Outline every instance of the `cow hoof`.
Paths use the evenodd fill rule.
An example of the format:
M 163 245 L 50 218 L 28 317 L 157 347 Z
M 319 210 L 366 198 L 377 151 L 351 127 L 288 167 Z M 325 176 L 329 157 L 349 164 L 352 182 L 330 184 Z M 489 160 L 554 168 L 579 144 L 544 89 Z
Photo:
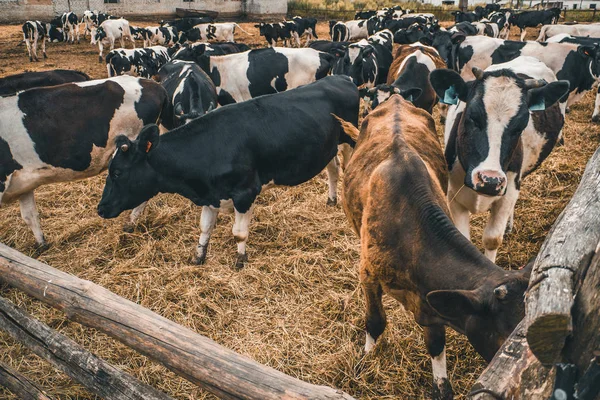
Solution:
M 592 122 L 596 123 L 600 122 L 600 115 L 596 115 L 592 116 Z
M 440 116 L 440 122 L 441 124 L 445 124 L 446 120 L 446 118 L 442 116 Z
M 449 380 L 445 378 L 442 378 L 433 383 L 433 388 L 432 399 L 437 400 L 453 400 L 453 392 Z
M 99 63 L 102 63 L 102 57 L 99 57 Z
M 571 111 L 569 107 L 568 106 L 565 110 L 565 113 L 570 113 L 570 111 Z
M 248 262 L 248 259 L 247 254 L 240 254 L 238 253 L 236 262 L 233 269 L 240 270 L 246 265 L 244 264 Z
M 42 254 L 50 248 L 50 244 L 46 242 L 37 245 L 34 250 L 34 258 L 36 258 Z
M 557 145 L 558 146 L 564 146 L 565 142 L 564 140 L 564 136 L 560 136 L 562 137 L 558 140 Z
M 332 198 L 334 199 L 328 198 L 326 205 L 329 206 L 336 206 L 337 204 L 337 198 Z
M 204 265 L 206 260 L 206 254 L 203 254 L 203 255 L 195 257 L 194 262 L 197 265 Z
M 135 229 L 135 225 L 132 223 L 126 223 L 125 225 L 124 223 L 122 230 L 126 233 L 133 233 Z
M 44 54 L 44 59 L 47 59 L 48 58 L 46 54 Z

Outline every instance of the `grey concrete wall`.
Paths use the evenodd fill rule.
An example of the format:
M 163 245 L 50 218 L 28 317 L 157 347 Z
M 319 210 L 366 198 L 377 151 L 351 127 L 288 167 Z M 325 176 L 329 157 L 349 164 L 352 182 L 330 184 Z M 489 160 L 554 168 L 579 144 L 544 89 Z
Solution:
M 186 8 L 218 11 L 222 17 L 238 16 L 245 13 L 252 17 L 272 17 L 285 15 L 287 11 L 287 0 L 244 0 L 204 0 L 195 0 L 191 2 L 185 2 L 181 0 L 119 0 L 119 3 L 104 3 L 104 0 L 0 0 L 0 23 L 21 23 L 27 20 L 38 19 L 48 21 L 54 16 L 67 11 L 73 11 L 79 16 L 86 10 L 96 10 L 126 17 L 131 16 L 154 16 L 174 14 L 176 8 Z

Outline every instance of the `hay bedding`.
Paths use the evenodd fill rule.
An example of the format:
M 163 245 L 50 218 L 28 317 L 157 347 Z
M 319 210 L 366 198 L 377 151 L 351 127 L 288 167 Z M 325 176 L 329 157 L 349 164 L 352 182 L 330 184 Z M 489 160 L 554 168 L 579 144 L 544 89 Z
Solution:
M 249 265 L 239 273 L 232 270 L 236 246 L 231 234 L 232 216 L 221 213 L 211 243 L 207 264 L 200 267 L 190 264 L 199 234 L 200 208 L 175 195 L 161 195 L 152 200 L 135 233 L 122 233 L 125 216 L 109 221 L 100 219 L 96 213 L 105 175 L 84 181 L 44 186 L 35 191 L 44 231 L 52 246 L 38 259 L 64 271 L 92 281 L 251 358 L 306 381 L 338 387 L 361 399 L 429 398 L 431 377 L 429 358 L 424 347 L 421 328 L 392 300 L 384 297 L 389 325 L 374 353 L 365 356 L 361 350 L 364 343 L 364 302 L 357 286 L 358 240 L 351 230 L 340 207 L 326 207 L 326 180 L 324 174 L 297 188 L 269 190 L 259 198 L 248 244 Z M 600 142 L 597 126 L 589 122 L 595 93 L 588 93 L 582 102 L 572 107 L 564 130 L 566 145 L 555 150 L 540 170 L 525 180 L 515 215 L 515 230 L 501 247 L 497 262 L 505 268 L 519 267 L 537 252 L 551 225 L 573 194 L 587 161 Z M 62 314 L 15 290 L 3 286 L 0 293 L 35 316 L 113 364 L 178 399 L 212 399 L 212 396 L 103 334 L 66 320 Z M 97 50 L 84 41 L 81 45 L 48 44 L 48 61 L 28 64 L 25 46 L 16 47 L 21 38 L 20 26 L 0 26 L 0 76 L 30 70 L 58 68 L 80 69 L 95 78 L 105 78 L 104 65 L 96 63 Z M 0 358 L 49 391 L 50 396 L 63 399 L 86 399 L 95 397 L 0 332 Z M 448 370 L 457 398 L 464 397 L 485 364 L 463 337 L 448 330 Z M 35 255 L 35 243 L 15 204 L 0 209 L 0 241 L 28 255 Z M 482 216 L 475 218 L 474 238 L 481 249 Z M 264 44 L 262 38 L 240 33 L 241 40 L 255 46 Z M 323 39 L 328 37 L 326 23 L 319 23 L 318 32 Z M 0 390 L 0 399 L 14 398 L 7 392 Z M 255 32 L 251 23 L 244 23 L 243 28 Z M 533 40 L 537 34 L 532 31 L 528 37 Z

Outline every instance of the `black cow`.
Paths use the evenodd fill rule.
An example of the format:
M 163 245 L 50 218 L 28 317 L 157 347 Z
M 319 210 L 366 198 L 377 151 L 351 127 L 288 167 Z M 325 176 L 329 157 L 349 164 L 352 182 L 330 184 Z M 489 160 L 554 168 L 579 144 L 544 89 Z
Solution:
M 145 126 L 135 141 L 120 136 L 116 141 L 118 150 L 111 162 L 102 198 L 98 207 L 98 214 L 104 218 L 115 218 L 123 211 L 139 205 L 161 192 L 180 194 L 203 208 L 201 220 L 201 234 L 197 250 L 197 263 L 203 263 L 206 257 L 208 244 L 220 207 L 233 206 L 235 213 L 233 233 L 238 245 L 238 254 L 235 266 L 240 269 L 247 260 L 246 243 L 254 202 L 266 185 L 296 186 L 318 175 L 326 166 L 330 177 L 330 189 L 334 190 L 337 182 L 337 159 L 338 145 L 354 145 L 354 141 L 343 131 L 335 115 L 357 126 L 359 105 L 358 90 L 347 77 L 326 78 L 295 90 L 262 97 L 218 109 L 160 136 L 157 125 Z M 289 113 L 290 104 L 296 111 Z M 330 190 L 330 202 L 335 200 Z
M 360 11 L 355 14 L 354 19 L 356 20 L 365 19 L 365 20 L 370 18 L 374 16 L 376 16 L 377 12 L 376 10 L 370 10 L 366 11 Z
M 70 82 L 78 82 L 90 80 L 89 76 L 82 72 L 71 70 L 66 70 L 59 69 L 55 70 L 34 72 L 28 72 L 7 76 L 0 79 L 0 96 L 12 95 L 19 91 L 25 90 L 37 87 L 53 86 Z
M 526 35 L 526 27 L 536 27 L 541 24 L 542 25 L 556 24 L 560 16 L 561 10 L 559 7 L 546 10 L 538 11 L 525 11 L 517 14 L 513 13 L 509 18 L 508 21 L 510 25 L 519 27 L 521 34 L 521 41 L 523 41 Z
M 309 46 L 310 48 L 326 53 L 335 54 L 333 55 L 341 56 L 341 53 L 345 52 L 346 48 L 352 43 L 350 42 L 337 42 L 325 40 L 320 40 L 312 42 Z M 336 51 L 342 51 L 340 52 Z
M 210 17 L 190 17 L 186 18 L 172 20 L 164 20 L 160 21 L 160 26 L 164 26 L 164 27 L 168 26 L 175 27 L 180 32 L 186 32 L 190 30 L 195 26 L 199 24 L 203 24 L 210 23 L 214 22 L 214 19 Z
M 169 97 L 171 107 L 162 114 L 162 125 L 169 130 L 171 130 L 187 123 L 196 118 L 201 116 L 217 107 L 217 95 L 215 85 L 205 72 L 196 64 L 188 61 L 174 60 L 164 65 L 158 72 L 158 81 L 166 90 Z
M 418 42 L 420 39 L 429 35 L 430 30 L 427 26 L 420 24 L 416 23 L 405 29 L 400 29 L 394 33 L 394 43 L 401 44 L 410 44 Z
M 157 74 L 160 68 L 170 60 L 168 53 L 167 48 L 163 46 L 153 46 L 148 48 L 128 49 L 116 49 L 109 52 L 106 57 L 108 77 L 111 77 L 126 74 L 130 74 L 146 78 L 150 78 Z
M 250 50 L 250 49 L 247 45 L 239 43 L 225 42 L 219 43 L 200 43 L 186 44 L 178 48 L 168 49 L 168 53 L 173 60 L 193 61 L 197 63 L 206 73 L 210 73 L 210 56 L 217 56 L 238 53 Z
M 476 13 L 472 12 L 467 12 L 467 13 L 460 11 L 453 11 L 451 14 L 455 16 L 455 21 L 456 23 L 465 22 L 474 22 L 479 20 L 480 18 Z
M 19 200 L 23 218 L 32 231 L 38 244 L 45 244 L 35 203 L 33 191 L 39 186 L 50 183 L 73 181 L 97 175 L 107 167 L 111 154 L 115 152 L 114 137 L 122 134 L 133 138 L 144 125 L 158 121 L 162 111 L 168 104 L 166 92 L 159 84 L 149 80 L 127 76 L 101 80 L 64 84 L 50 87 L 30 89 L 9 97 L 0 98 L 0 109 L 11 117 L 0 120 L 0 202 L 0 206 Z
M 394 33 L 401 29 L 406 29 L 410 27 L 415 24 L 418 24 L 426 27 L 428 23 L 428 19 L 422 16 L 409 16 L 396 20 L 387 20 L 381 25 L 387 29 L 388 29 Z
M 47 35 L 47 39 L 51 42 L 61 42 L 65 41 L 65 35 L 63 31 L 62 27 L 57 26 L 50 23 L 45 24 Z
M 259 34 L 265 37 L 270 48 L 271 47 L 276 46 L 279 39 L 283 40 L 283 45 L 287 48 L 289 39 L 291 46 L 291 39 L 294 32 L 297 32 L 297 27 L 295 23 L 288 21 L 276 23 L 260 23 L 254 26 L 259 28 Z

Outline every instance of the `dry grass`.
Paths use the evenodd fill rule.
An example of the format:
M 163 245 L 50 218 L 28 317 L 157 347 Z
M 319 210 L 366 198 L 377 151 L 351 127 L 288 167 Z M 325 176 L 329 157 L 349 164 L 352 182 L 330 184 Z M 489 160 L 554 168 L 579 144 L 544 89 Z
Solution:
M 322 176 L 296 188 L 271 190 L 260 197 L 248 244 L 250 264 L 238 273 L 229 268 L 234 263 L 235 245 L 231 235 L 232 218 L 228 215 L 221 216 L 213 236 L 207 265 L 198 267 L 190 263 L 199 233 L 199 209 L 177 195 L 161 195 L 152 200 L 135 233 L 126 235 L 121 229 L 125 217 L 104 221 L 95 212 L 103 187 L 104 175 L 84 181 L 40 187 L 36 193 L 44 231 L 52 246 L 38 259 L 66 272 L 94 282 L 253 359 L 310 382 L 338 387 L 361 399 L 409 399 L 430 397 L 430 363 L 423 342 L 420 327 L 390 299 L 386 298 L 389 325 L 374 353 L 364 356 L 364 303 L 357 285 L 358 240 L 352 232 L 340 207 L 326 208 L 326 179 Z M 515 228 L 499 252 L 498 264 L 508 269 L 522 265 L 537 252 L 550 227 L 574 192 L 586 163 L 600 141 L 597 126 L 589 122 L 595 94 L 591 93 L 569 113 L 565 128 L 566 145 L 555 150 L 540 170 L 525 180 L 515 216 Z M 0 294 L 116 366 L 178 399 L 204 399 L 215 398 L 101 333 L 66 320 L 62 314 L 13 289 L 3 288 Z M 104 77 L 104 67 L 96 62 L 98 52 L 87 43 L 73 46 L 49 44 L 47 63 L 29 64 L 23 47 L 15 47 L 20 39 L 19 26 L 1 26 L 0 31 L 0 76 L 31 69 L 76 68 L 96 78 Z M 0 358 L 48 390 L 49 395 L 64 399 L 85 399 L 94 397 L 8 337 L 0 333 Z M 485 365 L 464 338 L 450 331 L 448 345 L 449 373 L 456 393 L 463 397 Z M 16 203 L 0 209 L 0 241 L 28 255 L 36 254 L 33 236 L 20 217 Z M 480 240 L 483 217 L 476 217 L 473 237 Z M 262 45 L 262 38 L 242 35 L 244 42 Z M 326 39 L 327 25 L 321 22 L 317 33 Z M 10 394 L 0 391 L 0 399 L 12 398 Z M 256 31 L 249 22 L 242 27 Z

